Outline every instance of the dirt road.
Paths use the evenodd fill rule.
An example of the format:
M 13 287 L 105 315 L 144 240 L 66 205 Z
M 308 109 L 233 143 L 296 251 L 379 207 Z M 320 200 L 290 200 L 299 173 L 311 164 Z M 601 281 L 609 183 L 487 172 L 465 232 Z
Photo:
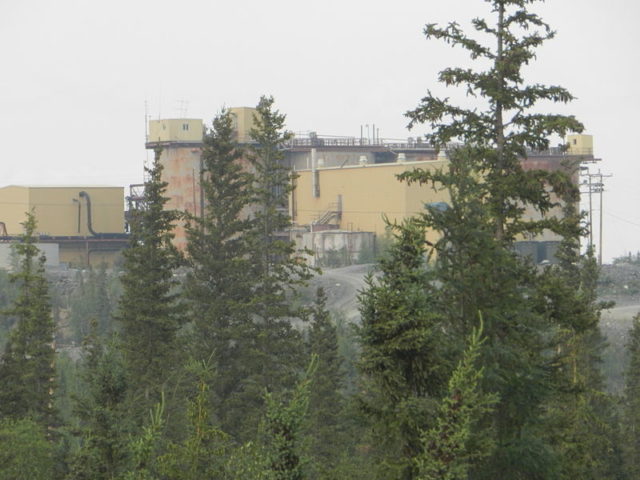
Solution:
M 365 286 L 365 276 L 373 269 L 374 265 L 370 264 L 354 265 L 342 268 L 328 269 L 323 270 L 323 274 L 316 277 L 311 281 L 311 287 L 315 289 L 317 287 L 322 286 L 327 294 L 327 306 L 332 312 L 344 315 L 345 319 L 351 322 L 359 322 L 360 318 L 360 314 L 357 300 L 358 294 Z

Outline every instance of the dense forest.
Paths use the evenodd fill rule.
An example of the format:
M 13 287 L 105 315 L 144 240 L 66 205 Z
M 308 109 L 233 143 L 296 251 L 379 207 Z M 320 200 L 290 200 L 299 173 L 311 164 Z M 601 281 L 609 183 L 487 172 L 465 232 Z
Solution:
M 321 287 L 309 294 L 308 282 L 320 272 L 307 266 L 285 232 L 292 224 L 285 207 L 293 184 L 280 147 L 290 136 L 271 96 L 260 99 L 250 146 L 237 144 L 230 113 L 223 109 L 205 133 L 202 157 L 205 210 L 199 217 L 167 209 L 159 150 L 145 182 L 145 202 L 132 216 L 130 243 L 121 265 L 48 276 L 38 250 L 35 214 L 28 212 L 12 272 L 0 271 L 0 355 L 0 479 L 15 479 L 176 479 L 378 479 L 382 480 L 551 479 L 640 479 L 640 318 L 635 318 L 627 346 L 629 361 L 622 391 L 607 390 L 601 363 L 606 342 L 599 325 L 602 310 L 612 306 L 597 297 L 599 268 L 590 250 L 581 254 L 580 242 L 588 228 L 579 210 L 579 192 L 570 171 L 523 170 L 520 161 L 531 150 L 546 150 L 551 139 L 584 129 L 575 117 L 540 113 L 539 105 L 570 102 L 573 96 L 562 87 L 526 83 L 521 73 L 535 58 L 536 49 L 555 34 L 529 7 L 535 0 L 489 0 L 493 17 L 473 20 L 474 38 L 455 23 L 425 25 L 425 36 L 463 49 L 486 70 L 451 67 L 440 72 L 439 82 L 466 91 L 476 104 L 467 109 L 429 92 L 407 116 L 412 127 L 427 129 L 426 140 L 449 155 L 447 166 L 437 171 L 413 170 L 397 180 L 448 192 L 448 204 L 428 206 L 417 216 L 389 226 L 390 242 L 359 295 L 360 321 L 351 325 L 327 307 L 327 294 Z M 557 264 L 538 266 L 515 253 L 514 242 L 549 230 L 562 238 Z M 172 246 L 174 223 L 185 223 L 189 242 L 184 252 Z

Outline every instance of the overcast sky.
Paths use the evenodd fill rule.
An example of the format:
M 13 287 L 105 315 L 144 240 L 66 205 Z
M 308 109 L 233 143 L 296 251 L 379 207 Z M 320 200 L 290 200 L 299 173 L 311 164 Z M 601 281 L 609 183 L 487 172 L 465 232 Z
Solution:
M 360 135 L 360 125 L 375 124 L 382 137 L 404 138 L 425 133 L 424 129 L 407 130 L 404 112 L 415 107 L 427 89 L 443 92 L 436 82 L 437 72 L 446 66 L 469 64 L 466 55 L 422 37 L 424 23 L 456 20 L 465 27 L 471 17 L 485 14 L 487 4 L 480 0 L 327 0 L 311 2 L 303 0 L 107 0 L 0 0 L 0 138 L 3 152 L 1 184 L 127 185 L 141 181 L 144 159 L 145 111 L 154 118 L 184 116 L 209 119 L 223 106 L 254 106 L 262 93 L 274 95 L 279 109 L 287 115 L 289 129 L 297 132 L 315 131 L 322 135 Z M 604 260 L 640 249 L 640 210 L 638 129 L 640 54 L 640 3 L 628 0 L 550 0 L 535 7 L 559 34 L 539 52 L 538 61 L 526 72 L 529 80 L 563 85 L 579 98 L 567 108 L 548 110 L 575 114 L 594 137 L 596 157 L 602 158 L 601 170 L 614 176 L 607 180 L 604 201 Z

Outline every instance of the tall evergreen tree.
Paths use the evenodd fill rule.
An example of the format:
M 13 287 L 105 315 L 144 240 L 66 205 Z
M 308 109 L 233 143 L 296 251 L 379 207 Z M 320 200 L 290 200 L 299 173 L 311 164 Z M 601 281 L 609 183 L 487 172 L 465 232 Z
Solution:
M 236 437 L 249 410 L 243 402 L 245 383 L 255 363 L 251 360 L 255 347 L 255 328 L 251 314 L 252 290 L 254 280 L 251 264 L 253 222 L 250 216 L 249 206 L 252 200 L 253 177 L 243 160 L 243 151 L 236 141 L 231 112 L 224 110 L 213 120 L 212 127 L 205 133 L 202 157 L 202 189 L 204 197 L 204 210 L 202 216 L 189 218 L 188 228 L 187 260 L 189 267 L 184 289 L 194 327 L 193 336 L 194 356 L 201 361 L 211 362 L 217 371 L 217 380 L 211 387 L 213 411 L 224 430 Z
M 290 218 L 287 209 L 288 196 L 291 190 L 291 173 L 283 161 L 282 145 L 291 135 L 284 131 L 285 116 L 273 108 L 273 97 L 262 97 L 258 105 L 251 134 L 255 144 L 251 146 L 249 157 L 253 171 L 252 198 L 252 226 L 250 239 L 252 284 L 250 291 L 251 302 L 249 306 L 252 322 L 250 362 L 246 363 L 248 375 L 244 382 L 244 399 L 253 403 L 247 410 L 258 412 L 263 404 L 263 393 L 265 389 L 275 392 L 291 387 L 295 381 L 304 357 L 304 345 L 299 331 L 292 326 L 292 319 L 305 317 L 303 313 L 292 300 L 296 288 L 310 278 L 311 271 L 301 256 L 296 252 L 295 244 L 289 237 Z
M 251 131 L 251 137 L 257 143 L 251 147 L 250 158 L 255 172 L 254 193 L 255 215 L 254 261 L 256 281 L 254 294 L 256 314 L 262 318 L 267 326 L 280 323 L 284 326 L 290 323 L 280 321 L 285 317 L 296 316 L 299 312 L 293 311 L 287 295 L 292 289 L 311 277 L 311 271 L 295 248 L 295 243 L 288 237 L 291 220 L 288 211 L 288 201 L 292 188 L 292 173 L 284 161 L 283 144 L 291 138 L 291 133 L 284 130 L 286 116 L 274 109 L 274 99 L 270 97 L 262 97 L 256 109 L 255 126 Z
M 380 261 L 380 274 L 377 278 L 368 277 L 366 288 L 360 296 L 362 319 L 360 334 L 362 349 L 360 364 L 365 392 L 361 399 L 364 412 L 372 424 L 376 444 L 380 451 L 380 468 L 386 471 L 384 478 L 415 479 L 415 458 L 422 450 L 420 435 L 435 415 L 437 400 L 443 395 L 449 371 L 448 341 L 441 319 L 435 311 L 431 296 L 427 292 L 431 291 L 431 278 L 426 266 L 426 243 L 423 229 L 409 221 L 400 228 L 386 258 Z
M 15 324 L 10 333 L 8 342 L 0 362 L 0 416 L 15 419 L 31 416 L 43 426 L 53 426 L 53 397 L 55 372 L 54 325 L 49 301 L 48 286 L 44 271 L 45 257 L 39 253 L 36 243 L 36 220 L 33 212 L 29 212 L 23 225 L 24 231 L 15 247 L 19 262 L 19 270 L 11 275 L 11 282 L 17 285 L 18 293 L 11 308 L 4 313 L 15 319 Z
M 117 318 L 121 326 L 121 348 L 129 379 L 131 407 L 138 423 L 142 422 L 152 407 L 160 401 L 161 392 L 165 387 L 176 363 L 177 354 L 176 335 L 181 323 L 180 309 L 175 291 L 176 281 L 173 274 L 180 261 L 180 256 L 171 242 L 173 225 L 178 216 L 177 212 L 164 209 L 168 200 L 164 195 L 167 183 L 162 180 L 162 166 L 160 162 L 160 149 L 155 152 L 154 166 L 147 170 L 148 179 L 145 183 L 143 207 L 132 213 L 130 246 L 124 253 L 124 273 L 121 278 L 123 293 L 120 299 Z
M 467 50 L 473 60 L 481 59 L 491 66 L 485 71 L 453 67 L 440 71 L 439 80 L 447 86 L 464 87 L 469 94 L 484 101 L 485 110 L 475 108 L 467 109 L 450 104 L 448 99 L 440 99 L 428 92 L 416 109 L 407 113 L 411 126 L 426 123 L 432 128 L 426 139 L 438 148 L 445 148 L 452 141 L 456 140 L 477 148 L 476 159 L 487 182 L 490 196 L 486 199 L 497 239 L 510 244 L 519 233 L 535 233 L 551 224 L 524 220 L 525 206 L 529 205 L 542 214 L 546 214 L 555 204 L 544 182 L 550 183 L 556 193 L 567 183 L 562 175 L 538 170 L 523 170 L 520 160 L 527 156 L 527 148 L 537 151 L 548 149 L 550 135 L 557 134 L 563 136 L 568 132 L 581 132 L 584 126 L 572 116 L 532 113 L 532 108 L 543 101 L 567 103 L 574 97 L 563 87 L 537 84 L 526 85 L 521 72 L 536 56 L 536 49 L 556 34 L 537 14 L 528 10 L 527 5 L 541 0 L 487 0 L 495 17 L 495 27 L 485 19 L 477 18 L 472 21 L 475 30 L 488 36 L 495 46 L 489 46 L 465 34 L 454 21 L 443 28 L 433 24 L 427 24 L 424 30 L 427 39 L 438 39 Z
M 585 256 L 579 253 L 579 239 L 583 231 L 581 216 L 577 213 L 576 198 L 567 198 L 564 210 L 564 238 L 557 252 L 558 264 L 546 267 L 537 280 L 535 308 L 555 325 L 555 352 L 557 368 L 554 372 L 554 394 L 547 403 L 544 419 L 548 439 L 557 454 L 560 478 L 573 478 L 614 479 L 623 478 L 623 464 L 621 456 L 621 437 L 616 410 L 615 400 L 606 392 L 601 367 L 605 340 L 599 329 L 599 322 L 602 310 L 613 305 L 609 302 L 599 301 L 597 297 L 597 283 L 599 268 L 590 250 Z
M 480 59 L 490 67 L 484 71 L 461 68 L 449 68 L 442 71 L 439 78 L 446 86 L 462 87 L 481 102 L 481 108 L 464 109 L 428 93 L 416 109 L 408 113 L 412 125 L 426 123 L 432 128 L 426 139 L 440 149 L 455 141 L 463 142 L 465 148 L 450 152 L 452 159 L 448 172 L 412 172 L 402 176 L 405 180 L 443 187 L 452 195 L 450 209 L 427 209 L 420 219 L 425 226 L 432 226 L 443 236 L 434 247 L 437 252 L 440 271 L 436 273 L 442 292 L 456 292 L 455 297 L 440 302 L 439 309 L 450 322 L 458 338 L 468 335 L 471 318 L 479 311 L 484 317 L 487 346 L 481 357 L 485 367 L 484 388 L 499 393 L 500 399 L 494 418 L 498 442 L 496 452 L 474 471 L 474 478 L 532 478 L 549 473 L 553 455 L 539 428 L 544 403 L 553 392 L 552 373 L 555 367 L 548 353 L 554 345 L 555 320 L 535 309 L 536 271 L 515 256 L 512 250 L 513 242 L 523 235 L 536 235 L 547 229 L 563 236 L 563 219 L 550 215 L 559 198 L 576 191 L 565 171 L 524 170 L 521 163 L 528 149 L 541 150 L 548 148 L 550 135 L 582 130 L 582 125 L 572 117 L 532 113 L 531 108 L 543 101 L 567 103 L 573 97 L 562 87 L 525 84 L 521 71 L 535 56 L 536 48 L 555 35 L 548 25 L 527 8 L 537 0 L 487 0 L 495 17 L 494 26 L 484 19 L 473 19 L 474 29 L 490 39 L 492 46 L 465 34 L 455 22 L 443 28 L 431 23 L 425 27 L 425 35 L 467 49 L 472 59 Z M 526 208 L 536 211 L 539 218 L 526 218 Z M 454 220 L 448 226 L 445 219 Z
M 313 381 L 310 386 L 309 399 L 309 429 L 312 440 L 310 449 L 317 468 L 322 478 L 332 478 L 332 471 L 345 449 L 344 438 L 341 426 L 341 418 L 343 414 L 344 402 L 341 392 L 342 381 L 341 360 L 338 351 L 338 343 L 337 330 L 326 307 L 327 297 L 322 287 L 317 289 L 315 302 L 312 308 L 309 335 L 309 349 L 312 356 L 318 356 L 318 365 Z

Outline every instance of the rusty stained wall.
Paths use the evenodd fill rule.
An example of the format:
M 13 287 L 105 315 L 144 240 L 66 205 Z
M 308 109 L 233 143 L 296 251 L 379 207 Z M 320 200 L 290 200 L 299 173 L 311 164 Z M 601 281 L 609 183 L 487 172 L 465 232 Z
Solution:
M 169 198 L 165 208 L 196 215 L 201 215 L 201 192 L 200 187 L 201 149 L 197 147 L 185 146 L 170 146 L 163 150 L 161 156 L 161 163 L 163 167 L 162 180 L 168 183 L 165 196 Z M 186 235 L 184 222 L 178 222 L 174 231 L 175 236 L 174 243 L 178 248 L 182 249 L 186 248 Z

